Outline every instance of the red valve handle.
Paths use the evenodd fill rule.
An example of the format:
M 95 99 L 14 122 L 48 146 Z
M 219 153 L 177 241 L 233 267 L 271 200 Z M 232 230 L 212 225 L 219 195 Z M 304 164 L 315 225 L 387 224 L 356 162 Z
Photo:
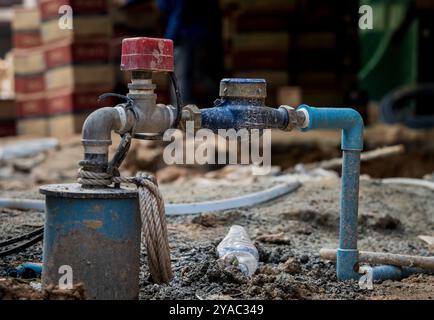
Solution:
M 157 72 L 174 72 L 174 65 L 173 44 L 172 40 L 164 39 L 140 37 L 134 38 L 125 38 L 122 42 L 121 70 L 135 70 Z

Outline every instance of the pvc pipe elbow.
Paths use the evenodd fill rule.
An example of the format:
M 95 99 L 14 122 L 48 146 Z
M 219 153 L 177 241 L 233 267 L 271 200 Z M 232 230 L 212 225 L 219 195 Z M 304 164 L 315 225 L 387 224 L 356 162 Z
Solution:
M 303 131 L 309 131 L 315 129 L 342 129 L 342 150 L 350 150 L 361 151 L 363 148 L 363 130 L 364 126 L 362 117 L 356 110 L 349 108 L 321 108 L 311 107 L 307 105 L 300 105 L 297 109 L 297 111 L 302 111 L 306 117 L 306 121 L 303 128 L 300 129 Z

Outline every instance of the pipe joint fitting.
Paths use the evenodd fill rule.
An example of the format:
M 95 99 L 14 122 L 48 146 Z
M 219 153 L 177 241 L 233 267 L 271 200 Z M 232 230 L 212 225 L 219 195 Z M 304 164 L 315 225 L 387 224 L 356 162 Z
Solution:
M 194 125 L 194 129 L 196 130 L 200 129 L 202 125 L 201 120 L 201 110 L 195 105 L 191 104 L 184 107 L 183 106 L 181 120 L 180 124 L 181 128 L 185 130 L 186 128 L 186 122 L 189 121 L 193 121 Z
M 298 111 L 294 108 L 287 105 L 283 105 L 279 107 L 279 110 L 283 110 L 287 112 L 288 120 L 288 122 L 286 127 L 281 130 L 287 131 L 291 131 L 296 128 L 302 128 L 305 124 L 306 120 L 306 116 L 305 112 L 301 111 Z
M 338 280 L 348 280 L 359 279 L 360 275 L 358 272 L 359 265 L 358 264 L 358 249 L 337 249 L 337 266 L 336 264 L 337 271 L 337 276 Z
M 363 120 L 360 114 L 356 110 L 349 108 L 319 108 L 302 105 L 297 108 L 297 111 L 301 111 L 307 113 L 307 124 L 301 131 L 308 131 L 314 129 L 342 129 L 342 150 L 354 150 L 361 151 L 363 148 Z

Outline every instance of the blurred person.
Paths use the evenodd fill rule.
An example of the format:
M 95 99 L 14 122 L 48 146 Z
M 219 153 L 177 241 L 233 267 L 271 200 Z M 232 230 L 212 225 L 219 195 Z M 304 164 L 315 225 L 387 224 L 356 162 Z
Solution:
M 173 40 L 174 44 L 175 74 L 178 80 L 183 104 L 198 102 L 196 99 L 203 103 L 210 104 L 218 95 L 219 82 L 222 77 L 223 71 L 223 54 L 221 36 L 221 14 L 218 0 L 157 0 L 157 4 L 162 14 L 168 20 L 164 37 Z M 174 95 L 172 91 L 172 101 Z M 192 96 L 197 92 L 197 96 Z

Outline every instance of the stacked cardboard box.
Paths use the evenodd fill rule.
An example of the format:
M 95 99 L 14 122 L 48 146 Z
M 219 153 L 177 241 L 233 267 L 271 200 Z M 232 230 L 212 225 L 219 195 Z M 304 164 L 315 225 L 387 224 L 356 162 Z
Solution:
M 111 60 L 110 39 L 112 35 L 112 30 L 108 4 L 108 0 L 40 0 L 37 8 L 28 9 L 20 8 L 15 9 L 13 28 L 14 32 L 14 56 L 18 127 L 18 134 L 48 135 L 59 137 L 67 136 L 80 131 L 85 118 L 91 112 L 102 105 L 98 103 L 97 98 L 101 93 L 114 91 L 114 70 Z
M 290 45 L 292 40 L 288 28 L 288 22 L 295 7 L 295 0 L 273 0 L 269 1 L 259 0 L 221 0 L 221 6 L 224 12 L 223 23 L 223 37 L 225 52 L 225 69 L 235 77 L 265 78 L 268 84 L 267 89 L 268 93 L 267 104 L 274 104 L 276 100 L 276 87 L 288 85 L 289 81 L 288 62 Z
M 47 135 L 47 123 L 45 107 L 45 82 L 44 77 L 46 68 L 40 30 L 41 23 L 38 8 L 27 8 L 16 6 L 14 9 L 12 25 L 13 33 L 13 53 L 15 81 L 15 89 L 17 128 L 18 134 L 23 135 L 32 135 L 43 136 Z
M 114 91 L 114 70 L 111 60 L 110 39 L 112 35 L 112 30 L 108 0 L 96 0 L 92 1 L 78 0 L 41 0 L 39 4 L 39 10 L 41 18 L 41 33 L 44 50 L 44 59 L 46 66 L 45 78 L 46 100 L 46 109 L 48 120 L 48 131 L 50 136 L 65 136 L 81 131 L 82 124 L 87 115 L 100 106 L 96 100 L 101 93 Z M 59 8 L 64 8 L 68 5 L 73 11 L 72 29 L 62 27 L 62 21 L 67 24 L 70 17 L 66 16 L 69 12 L 60 10 L 65 13 L 59 14 Z
M 225 46 L 225 62 L 226 70 L 236 77 L 259 77 L 267 79 L 268 87 L 268 96 L 267 103 L 271 105 L 289 103 L 282 97 L 285 92 L 291 93 L 289 100 L 300 101 L 317 105 L 337 105 L 346 103 L 347 93 L 357 86 L 356 74 L 357 70 L 357 27 L 358 9 L 357 2 L 350 1 L 344 3 L 338 0 L 332 0 L 322 3 L 312 0 L 220 0 L 224 14 L 223 21 L 223 38 Z
M 14 9 L 14 16 L 12 21 L 13 37 L 13 48 L 30 48 L 40 46 L 42 43 L 40 29 L 40 22 L 39 13 L 36 8 L 27 8 L 16 6 Z
M 0 59 L 0 136 L 8 136 L 15 135 L 16 131 L 15 108 L 15 102 L 13 92 L 14 75 L 13 70 L 12 53 L 7 53 L 5 59 Z

